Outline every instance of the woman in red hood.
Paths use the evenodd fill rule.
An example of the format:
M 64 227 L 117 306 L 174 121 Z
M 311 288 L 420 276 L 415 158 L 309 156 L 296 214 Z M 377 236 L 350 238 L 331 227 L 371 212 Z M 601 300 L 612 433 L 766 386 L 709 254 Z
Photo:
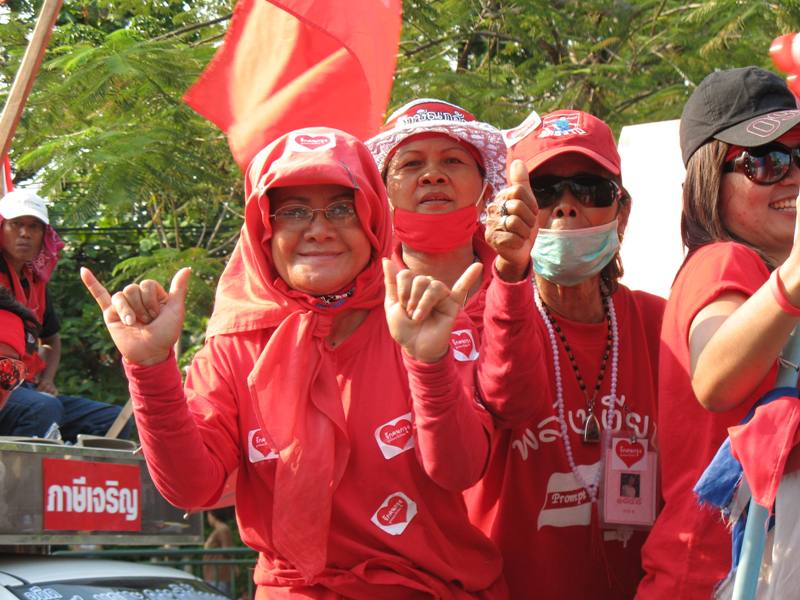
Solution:
M 348 135 L 332 129 L 316 128 L 287 133 L 260 152 L 249 166 L 245 183 L 245 221 L 241 237 L 221 279 L 205 347 L 196 355 L 184 388 L 170 348 L 180 333 L 189 269 L 178 271 L 168 294 L 154 281 L 145 281 L 111 297 L 86 269 L 83 278 L 104 312 L 105 322 L 124 357 L 142 443 L 154 482 L 172 504 L 192 509 L 216 503 L 229 476 L 236 472 L 236 506 L 242 540 L 261 552 L 255 574 L 258 598 L 493 598 L 505 595 L 499 556 L 490 541 L 469 524 L 460 492 L 479 478 L 487 462 L 490 424 L 486 414 L 455 381 L 458 377 L 448 346 L 452 324 L 465 294 L 479 278 L 480 268 L 470 268 L 450 289 L 431 277 L 407 277 L 386 261 L 386 307 L 381 261 L 390 251 L 390 221 L 382 180 L 365 145 Z
M 479 121 L 465 109 L 442 100 L 424 98 L 411 101 L 391 114 L 380 133 L 366 142 L 383 176 L 392 210 L 394 237 L 392 257 L 395 264 L 411 273 L 436 277 L 447 285 L 452 285 L 466 268 L 475 263 L 484 264 L 483 277 L 469 291 L 463 311 L 459 313 L 452 333 L 451 344 L 453 356 L 465 368 L 459 369 L 469 390 L 472 384 L 474 363 L 478 357 L 486 289 L 491 278 L 491 264 L 495 255 L 484 239 L 484 229 L 479 220 L 485 205 L 505 184 L 506 147 L 501 132 L 490 124 Z

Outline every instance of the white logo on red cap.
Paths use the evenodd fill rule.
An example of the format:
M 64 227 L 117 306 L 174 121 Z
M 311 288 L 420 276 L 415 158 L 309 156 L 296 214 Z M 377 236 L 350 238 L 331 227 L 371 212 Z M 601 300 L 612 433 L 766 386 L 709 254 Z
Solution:
M 468 329 L 462 329 L 460 330 L 454 330 L 451 334 L 451 344 L 453 351 L 453 355 L 456 360 L 463 362 L 475 361 L 479 357 L 472 331 Z
M 413 431 L 412 413 L 408 412 L 376 428 L 374 434 L 377 443 L 383 454 L 384 458 L 388 460 L 414 447 L 415 445 Z
M 269 445 L 265 437 L 260 429 L 255 429 L 248 432 L 248 454 L 250 463 L 254 463 L 266 460 L 274 460 L 280 457 Z
M 585 135 L 589 132 L 580 127 L 580 115 L 577 113 L 573 114 L 563 114 L 548 117 L 544 119 L 542 129 L 538 136 L 539 138 L 554 137 L 562 137 L 570 135 Z
M 313 152 L 326 150 L 335 147 L 336 143 L 335 136 L 330 134 L 321 134 L 295 133 L 290 135 L 287 145 L 289 150 L 296 152 Z
M 508 148 L 510 148 L 526 137 L 539 126 L 543 121 L 536 111 L 532 111 L 520 125 L 512 129 L 502 130 L 503 137 Z
M 391 535 L 399 535 L 403 533 L 411 521 L 417 513 L 417 507 L 416 503 L 403 493 L 398 491 L 389 495 L 373 515 L 371 521 L 382 530 Z

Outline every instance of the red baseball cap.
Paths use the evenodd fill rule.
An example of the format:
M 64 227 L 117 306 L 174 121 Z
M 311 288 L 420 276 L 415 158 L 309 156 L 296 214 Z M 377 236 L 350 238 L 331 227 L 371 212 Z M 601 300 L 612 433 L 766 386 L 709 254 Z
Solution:
M 604 121 L 586 112 L 574 110 L 559 110 L 544 115 L 539 126 L 527 132 L 516 140 L 505 138 L 509 147 L 508 164 L 517 159 L 523 160 L 528 171 L 530 173 L 547 161 L 561 154 L 572 152 L 585 155 L 615 175 L 619 175 L 621 161 L 611 129 Z

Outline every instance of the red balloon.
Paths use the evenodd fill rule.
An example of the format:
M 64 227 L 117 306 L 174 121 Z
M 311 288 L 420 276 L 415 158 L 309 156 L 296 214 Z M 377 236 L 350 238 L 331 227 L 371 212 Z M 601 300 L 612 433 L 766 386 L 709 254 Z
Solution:
M 778 70 L 789 73 L 800 71 L 800 67 L 793 56 L 792 49 L 793 43 L 797 34 L 795 33 L 790 33 L 779 36 L 772 41 L 769 51 L 771 57 L 774 64 Z
M 800 100 L 800 78 L 797 74 L 788 75 L 786 79 L 787 85 L 790 90 L 795 95 L 796 99 Z

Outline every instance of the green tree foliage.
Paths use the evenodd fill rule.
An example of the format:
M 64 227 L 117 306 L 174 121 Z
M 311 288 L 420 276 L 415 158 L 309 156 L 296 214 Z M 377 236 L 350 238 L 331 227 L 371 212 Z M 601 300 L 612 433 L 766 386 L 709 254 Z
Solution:
M 682 106 L 697 83 L 710 71 L 754 64 L 769 68 L 768 45 L 778 34 L 800 30 L 800 3 L 796 0 L 768 1 L 710 0 L 695 3 L 670 0 L 594 0 L 589 2 L 561 0 L 410 0 L 405 3 L 405 23 L 392 102 L 393 107 L 414 96 L 429 95 L 461 102 L 465 107 L 499 126 L 512 127 L 534 109 L 541 114 L 559 108 L 583 109 L 605 119 L 616 129 L 626 124 L 679 117 Z
M 184 347 L 187 359 L 202 340 L 217 278 L 236 240 L 241 222 L 241 174 L 231 159 L 223 135 L 182 103 L 181 95 L 206 65 L 226 27 L 233 0 L 65 0 L 48 52 L 11 150 L 17 182 L 34 181 L 55 204 L 53 214 L 69 246 L 52 282 L 64 320 L 65 357 L 58 381 L 64 390 L 121 399 L 125 394 L 115 353 L 77 276 L 78 266 L 87 264 L 116 289 L 147 276 L 166 282 L 180 265 L 194 266 Z M 404 0 L 403 33 L 390 109 L 421 95 L 444 98 L 465 106 L 481 118 L 506 128 L 516 125 L 534 108 L 539 114 L 558 108 L 581 108 L 602 117 L 618 130 L 623 124 L 677 118 L 690 91 L 710 70 L 755 64 L 770 68 L 767 48 L 775 35 L 800 29 L 800 0 L 707 0 L 699 3 L 670 0 Z M 0 9 L 0 99 L 5 100 L 41 0 L 8 0 Z

